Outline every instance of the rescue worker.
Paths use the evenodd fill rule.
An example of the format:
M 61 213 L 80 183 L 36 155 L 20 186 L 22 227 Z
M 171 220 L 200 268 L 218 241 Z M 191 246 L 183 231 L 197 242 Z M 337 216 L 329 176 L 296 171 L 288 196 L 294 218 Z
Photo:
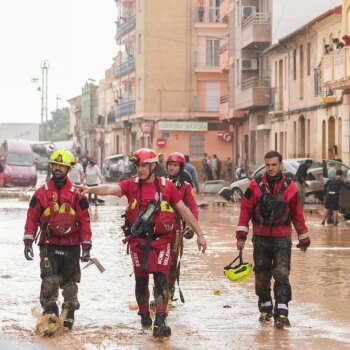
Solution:
M 74 312 L 80 308 L 78 297 L 78 286 L 81 276 L 79 261 L 82 247 L 82 261 L 88 261 L 90 257 L 91 244 L 91 229 L 88 209 L 89 205 L 87 198 L 79 193 L 72 184 L 67 175 L 76 162 L 71 152 L 62 149 L 54 152 L 50 157 L 49 162 L 52 168 L 52 178 L 42 186 L 36 190 L 30 201 L 23 240 L 25 245 L 24 252 L 26 260 L 33 260 L 33 242 L 38 240 L 40 255 L 41 284 L 40 301 L 44 314 L 56 316 L 49 319 L 48 331 L 46 335 L 52 335 L 49 330 L 54 327 L 49 322 L 56 323 L 55 317 L 60 316 L 57 302 L 60 287 L 63 291 L 62 294 L 64 298 L 61 317 L 64 318 L 64 327 L 71 331 L 74 320 Z M 36 237 L 38 226 L 40 230 Z
M 190 210 L 197 221 L 198 221 L 198 207 L 194 195 L 192 186 L 186 179 L 187 177 L 184 168 L 186 163 L 185 156 L 178 152 L 174 152 L 168 155 L 166 163 L 167 173 L 168 173 L 167 178 L 176 186 L 182 197 L 183 202 Z M 183 237 L 190 239 L 192 238 L 194 233 L 190 227 L 186 225 L 185 221 L 178 215 L 176 215 L 176 227 L 175 236 L 172 245 L 172 254 L 173 258 L 170 270 L 169 281 L 169 292 L 170 294 L 168 304 L 171 305 L 174 297 L 176 280 L 178 280 L 180 275 L 180 261 L 183 250 Z M 179 296 L 183 299 L 181 292 Z
M 269 321 L 273 315 L 275 327 L 280 328 L 290 325 L 288 317 L 288 304 L 291 299 L 291 286 L 289 280 L 291 265 L 291 252 L 292 242 L 291 238 L 292 228 L 291 223 L 293 223 L 298 235 L 299 242 L 296 246 L 305 253 L 310 245 L 310 241 L 296 185 L 282 174 L 282 155 L 276 151 L 270 151 L 264 156 L 266 169 L 264 174 L 252 180 L 242 199 L 241 210 L 236 230 L 237 246 L 239 250 L 244 248 L 249 228 L 249 221 L 252 220 L 253 226 L 253 251 L 255 278 L 255 290 L 258 297 L 258 305 L 260 313 L 259 322 Z M 274 291 L 275 304 L 273 309 L 271 294 L 271 277 L 275 278 Z
M 167 316 L 168 288 L 169 272 L 172 260 L 171 247 L 175 231 L 175 208 L 179 214 L 197 234 L 197 244 L 199 250 L 206 251 L 207 244 L 199 225 L 189 209 L 184 204 L 179 193 L 173 183 L 163 177 L 157 178 L 155 173 L 158 163 L 158 157 L 154 150 L 146 148 L 142 148 L 133 153 L 131 160 L 136 167 L 137 177 L 123 181 L 114 185 L 102 185 L 95 187 L 78 186 L 83 193 L 93 193 L 99 195 L 114 195 L 119 197 L 124 195 L 129 199 L 125 214 L 125 223 L 123 227 L 126 237 L 124 241 L 128 243 L 128 249 L 131 255 L 136 283 L 135 292 L 141 318 L 141 324 L 143 328 L 148 329 L 152 328 L 152 320 L 149 307 L 149 273 L 153 274 L 155 289 L 156 316 L 153 325 L 153 334 L 155 338 L 167 337 L 171 335 L 171 328 L 164 323 Z

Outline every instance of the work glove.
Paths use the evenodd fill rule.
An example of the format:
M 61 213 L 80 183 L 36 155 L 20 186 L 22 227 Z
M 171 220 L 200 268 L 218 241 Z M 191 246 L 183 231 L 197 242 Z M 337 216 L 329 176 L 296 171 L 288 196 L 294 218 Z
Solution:
M 183 233 L 183 237 L 186 239 L 192 239 L 194 235 L 194 233 L 191 227 L 187 226 L 184 231 Z
M 247 232 L 243 231 L 236 231 L 236 236 L 237 240 L 242 240 L 246 241 L 247 237 Z
M 81 261 L 84 262 L 88 262 L 90 260 L 91 256 L 90 257 L 91 244 L 83 243 L 82 246 L 82 254 Z
M 24 249 L 24 253 L 26 260 L 33 260 L 34 254 L 33 250 L 32 245 L 33 242 L 30 240 L 24 240 L 25 245 Z
M 295 246 L 301 250 L 301 251 L 306 252 L 311 243 L 311 241 L 307 233 L 305 238 L 305 234 L 300 236 L 304 236 L 303 238 L 299 239 L 299 243 Z

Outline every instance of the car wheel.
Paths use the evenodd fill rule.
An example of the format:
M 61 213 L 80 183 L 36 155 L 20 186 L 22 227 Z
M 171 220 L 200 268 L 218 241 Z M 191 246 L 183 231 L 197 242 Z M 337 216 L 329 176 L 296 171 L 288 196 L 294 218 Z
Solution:
M 231 200 L 231 201 L 235 203 L 240 202 L 241 202 L 243 195 L 243 194 L 240 188 L 236 187 L 232 189 Z

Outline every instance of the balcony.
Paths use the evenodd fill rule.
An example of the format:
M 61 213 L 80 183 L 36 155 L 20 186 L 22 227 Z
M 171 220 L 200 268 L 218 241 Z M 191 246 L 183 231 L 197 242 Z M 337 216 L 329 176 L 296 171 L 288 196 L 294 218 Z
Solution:
M 207 53 L 197 53 L 197 61 L 195 64 L 195 72 L 198 73 L 221 73 L 219 48 L 215 52 Z
M 118 40 L 122 38 L 125 35 L 135 29 L 136 25 L 136 16 L 132 16 L 125 21 L 127 22 L 122 23 L 118 23 L 117 26 L 116 34 L 115 39 Z
M 270 97 L 269 114 L 270 116 L 275 117 L 282 116 L 283 112 L 283 88 L 281 87 L 274 87 L 270 89 Z
M 222 70 L 228 70 L 229 63 L 228 52 L 228 44 L 227 42 L 220 46 L 220 66 Z
M 323 87 L 322 82 L 322 75 L 321 68 L 318 68 L 314 69 L 314 102 L 318 104 L 321 103 L 333 103 L 337 101 L 337 97 L 334 90 L 329 90 Z
M 118 103 L 115 114 L 116 119 L 117 118 L 122 116 L 131 115 L 135 113 L 135 100 L 129 100 L 131 101 L 122 102 Z
M 268 107 L 270 104 L 270 77 L 260 77 L 256 76 L 247 79 L 242 82 L 241 88 L 241 92 L 237 91 L 236 90 L 235 107 L 236 110 L 248 109 L 252 110 L 264 107 Z
M 337 89 L 342 90 L 350 88 L 350 48 L 347 47 L 336 52 L 329 54 L 323 56 L 321 70 L 322 68 L 322 78 L 323 86 L 328 89 Z
M 135 57 L 131 57 L 126 61 L 116 66 L 115 75 L 115 76 L 117 79 L 129 74 L 135 71 Z
M 227 95 L 222 95 L 224 96 L 220 96 L 220 116 L 223 118 L 228 118 L 229 112 L 229 96 Z
M 271 41 L 271 17 L 269 13 L 254 12 L 243 20 L 242 25 L 242 33 L 241 37 L 242 49 L 249 50 L 261 50 L 265 49 L 270 45 Z

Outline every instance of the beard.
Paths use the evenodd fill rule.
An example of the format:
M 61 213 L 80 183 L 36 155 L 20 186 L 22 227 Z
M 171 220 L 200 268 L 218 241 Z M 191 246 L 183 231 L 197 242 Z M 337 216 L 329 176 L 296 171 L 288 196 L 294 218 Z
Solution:
M 53 171 L 52 175 L 55 180 L 64 180 L 66 178 L 67 174 L 67 172 L 63 172 L 59 170 L 54 170 L 56 171 Z

